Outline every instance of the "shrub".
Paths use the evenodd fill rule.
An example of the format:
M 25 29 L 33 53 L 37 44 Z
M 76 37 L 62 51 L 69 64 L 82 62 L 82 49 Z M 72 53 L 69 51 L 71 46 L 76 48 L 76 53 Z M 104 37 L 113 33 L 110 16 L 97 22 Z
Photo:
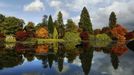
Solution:
M 22 30 L 21 31 L 17 31 L 16 34 L 16 40 L 19 41 L 25 41 L 28 37 L 28 33 Z
M 75 47 L 80 41 L 79 33 L 75 32 L 66 32 L 64 37 L 62 38 L 65 40 L 65 44 L 66 50 L 71 50 L 75 48 Z
M 6 42 L 16 42 L 15 36 L 14 38 L 12 35 L 7 35 L 5 41 Z

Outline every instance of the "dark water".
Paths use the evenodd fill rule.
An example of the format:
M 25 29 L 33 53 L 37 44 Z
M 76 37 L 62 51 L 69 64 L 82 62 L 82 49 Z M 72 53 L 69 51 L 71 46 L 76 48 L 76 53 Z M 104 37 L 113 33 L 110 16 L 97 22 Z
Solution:
M 86 42 L 82 46 L 72 47 L 74 46 L 70 43 L 68 46 L 66 43 L 58 43 L 54 44 L 50 43 L 39 45 L 29 44 L 13 43 L 5 44 L 1 44 L 0 49 L 0 75 L 134 75 L 134 52 L 126 47 L 126 43 L 122 43 L 116 42 L 117 43 L 112 43 L 106 46 L 96 46 Z

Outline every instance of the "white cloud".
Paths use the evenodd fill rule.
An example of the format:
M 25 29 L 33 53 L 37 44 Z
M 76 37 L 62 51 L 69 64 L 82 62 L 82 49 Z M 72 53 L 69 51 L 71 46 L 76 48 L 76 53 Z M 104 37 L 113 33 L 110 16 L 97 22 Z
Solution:
M 24 5 L 24 11 L 40 11 L 44 9 L 45 7 L 43 3 L 44 2 L 42 2 L 39 0 L 34 0 L 33 2 L 27 5 Z
M 56 8 L 61 8 L 59 7 L 63 4 L 62 3 L 61 1 L 53 0 L 50 2 L 50 6 Z
M 101 28 L 104 26 L 107 26 L 108 24 L 109 16 L 112 11 L 114 11 L 116 13 L 117 19 L 117 23 L 123 24 L 127 24 L 123 26 L 126 26 L 126 28 L 128 23 L 133 23 L 134 17 L 134 11 L 133 13 L 134 9 L 133 10 L 132 6 L 134 3 L 134 1 L 127 2 L 123 1 L 125 2 L 115 1 L 111 3 L 112 4 L 108 6 L 103 8 L 99 8 L 98 10 L 94 11 L 92 16 L 94 25 L 93 27 L 96 28 L 97 27 L 98 28 L 102 27 Z

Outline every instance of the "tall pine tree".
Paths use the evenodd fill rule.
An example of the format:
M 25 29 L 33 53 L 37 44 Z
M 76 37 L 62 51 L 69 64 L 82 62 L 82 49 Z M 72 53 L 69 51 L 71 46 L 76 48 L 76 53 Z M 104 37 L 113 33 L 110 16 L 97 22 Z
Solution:
M 58 27 L 57 31 L 58 29 L 59 38 L 63 38 L 65 32 L 63 20 L 61 10 L 58 14 L 57 21 Z
M 75 23 L 74 23 L 72 19 L 68 19 L 67 22 L 66 27 L 66 31 L 70 31 L 75 32 L 77 31 L 77 27 Z
M 109 26 L 110 28 L 114 28 L 116 26 L 116 22 L 117 18 L 116 17 L 115 12 L 111 12 L 109 19 Z
M 54 29 L 52 16 L 50 14 L 48 22 L 48 30 L 50 34 L 53 34 Z
M 61 12 L 60 10 L 58 14 L 57 17 L 58 15 L 57 20 L 60 26 L 63 25 L 63 20 L 62 16 L 63 16 Z
M 79 27 L 83 29 L 85 29 L 91 33 L 93 32 L 92 25 L 90 18 L 90 16 L 87 9 L 85 8 L 87 7 L 84 7 L 81 13 L 80 18 Z

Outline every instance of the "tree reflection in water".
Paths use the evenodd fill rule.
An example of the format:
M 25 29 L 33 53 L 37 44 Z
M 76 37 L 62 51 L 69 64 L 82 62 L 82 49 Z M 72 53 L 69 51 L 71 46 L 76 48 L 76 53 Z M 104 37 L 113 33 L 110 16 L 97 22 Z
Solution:
M 13 67 L 17 65 L 21 65 L 23 63 L 24 59 L 23 60 L 21 53 L 20 55 L 17 51 L 16 52 L 14 48 L 9 48 L 11 49 L 7 48 L 6 48 L 3 46 L 0 51 L 0 69 Z
M 92 46 L 88 43 L 90 42 L 83 42 L 82 44 L 82 48 L 80 50 L 80 54 L 79 58 L 80 58 L 82 64 L 82 68 L 85 75 L 88 75 L 90 71 L 92 62 L 93 54 L 93 47 L 90 47 Z
M 57 69 L 58 67 L 59 72 L 63 72 L 64 66 L 64 58 L 66 57 L 68 59 L 68 63 L 72 64 L 78 55 L 81 62 L 81 66 L 85 75 L 88 75 L 90 73 L 92 62 L 94 49 L 97 52 L 102 52 L 110 55 L 111 59 L 111 63 L 113 67 L 115 70 L 118 69 L 119 63 L 119 56 L 122 56 L 127 50 L 126 46 L 126 42 L 125 41 L 121 42 L 118 41 L 109 45 L 104 46 L 104 45 L 99 47 L 99 46 L 94 45 L 90 44 L 91 43 L 86 41 L 84 42 L 83 42 L 81 47 L 75 48 L 70 50 L 67 48 L 65 48 L 64 43 L 57 43 L 56 47 L 54 43 L 53 43 L 37 45 L 33 45 L 18 43 L 16 43 L 15 47 L 11 46 L 7 46 L 4 44 L 0 44 L 0 69 L 12 67 L 19 65 L 21 65 L 24 61 L 25 58 L 29 62 L 30 62 L 34 60 L 34 58 L 38 58 L 37 59 L 42 61 L 43 68 L 45 69 L 49 68 L 51 69 L 52 67 L 55 68 L 55 63 L 52 62 L 56 62 L 58 64 Z M 24 60 L 23 57 L 23 55 L 24 56 Z M 57 51 L 54 50 L 56 49 Z M 99 43 L 100 45 L 100 42 Z

